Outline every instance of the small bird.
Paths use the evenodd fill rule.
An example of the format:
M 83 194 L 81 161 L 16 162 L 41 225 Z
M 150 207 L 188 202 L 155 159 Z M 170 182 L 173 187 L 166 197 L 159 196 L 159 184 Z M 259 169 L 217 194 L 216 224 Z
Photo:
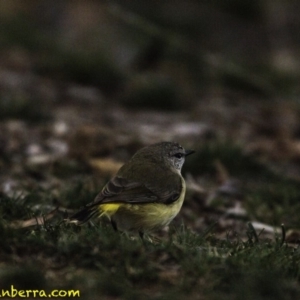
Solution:
M 185 157 L 195 152 L 194 150 L 185 150 L 182 146 L 177 143 L 171 142 L 161 142 L 143 148 L 136 152 L 130 160 L 121 167 L 117 173 L 104 187 L 100 193 L 96 196 L 95 200 L 73 215 L 69 218 L 69 222 L 75 223 L 80 225 L 88 221 L 92 216 L 96 215 L 100 217 L 105 216 L 109 218 L 114 229 L 124 231 L 137 231 L 142 238 L 144 233 L 158 230 L 168 225 L 179 212 L 182 206 L 184 200 L 186 188 L 185 181 L 181 174 L 181 169 L 185 161 Z

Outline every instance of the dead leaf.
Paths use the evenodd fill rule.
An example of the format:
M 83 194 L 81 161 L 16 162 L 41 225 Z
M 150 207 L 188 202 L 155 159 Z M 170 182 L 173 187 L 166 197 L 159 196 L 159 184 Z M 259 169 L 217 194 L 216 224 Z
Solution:
M 97 159 L 90 159 L 89 162 L 90 166 L 98 171 L 102 174 L 107 175 L 114 175 L 120 168 L 123 164 L 112 159 L 108 158 L 100 159 L 101 158 Z
M 214 165 L 216 169 L 216 173 L 217 181 L 219 184 L 223 184 L 225 182 L 229 179 L 229 173 L 227 169 L 225 167 L 221 162 L 220 160 L 216 160 L 214 163 Z
M 287 231 L 286 236 L 286 242 L 288 243 L 295 244 L 299 244 L 300 242 L 300 230 L 295 229 L 291 229 Z

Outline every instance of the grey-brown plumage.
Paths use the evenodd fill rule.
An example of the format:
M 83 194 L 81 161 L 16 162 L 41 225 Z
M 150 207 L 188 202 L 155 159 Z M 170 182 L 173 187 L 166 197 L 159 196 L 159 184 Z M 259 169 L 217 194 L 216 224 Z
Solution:
M 116 227 L 126 230 L 136 230 L 141 231 L 157 229 L 166 225 L 174 218 L 181 208 L 185 193 L 185 185 L 184 180 L 180 173 L 185 157 L 195 151 L 185 151 L 183 147 L 176 143 L 170 142 L 163 142 L 143 148 L 136 153 L 127 163 L 122 166 L 115 176 L 111 179 L 97 196 L 94 201 L 70 218 L 70 221 L 81 225 L 95 215 L 104 215 L 108 216 Z

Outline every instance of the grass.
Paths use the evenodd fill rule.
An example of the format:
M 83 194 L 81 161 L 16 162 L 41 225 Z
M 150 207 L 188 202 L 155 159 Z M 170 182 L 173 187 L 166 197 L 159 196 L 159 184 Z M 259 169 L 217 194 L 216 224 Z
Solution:
M 54 289 L 79 290 L 83 299 L 94 299 L 96 295 L 104 299 L 247 299 L 295 299 L 300 296 L 300 254 L 298 245 L 288 245 L 285 241 L 285 231 L 274 236 L 272 240 L 263 239 L 253 227 L 245 223 L 244 232 L 219 236 L 218 226 L 212 226 L 199 233 L 183 225 L 177 227 L 171 225 L 169 232 L 158 241 L 142 240 L 137 236 L 115 232 L 108 223 L 95 220 L 91 223 L 81 227 L 61 221 L 66 217 L 62 211 L 43 225 L 16 229 L 10 226 L 15 220 L 25 220 L 42 216 L 58 203 L 68 209 L 77 209 L 92 200 L 101 188 L 98 184 L 78 178 L 53 191 L 41 188 L 25 191 L 23 196 L 11 197 L 0 194 L 0 213 L 2 217 L 0 223 L 0 280 L 2 289 L 10 289 L 11 285 L 18 289 L 43 289 L 48 292 Z M 217 158 L 225 167 L 231 176 L 239 178 L 244 183 L 245 195 L 244 204 L 251 219 L 255 219 L 270 225 L 279 226 L 284 222 L 287 228 L 299 228 L 300 207 L 299 203 L 300 189 L 297 182 L 274 173 L 251 157 L 244 154 L 241 148 L 230 142 L 205 144 L 188 162 L 185 169 L 194 174 L 213 178 L 217 174 L 213 164 Z
M 300 205 L 299 201 L 300 193 L 300 187 L 298 181 L 273 172 L 268 167 L 261 163 L 253 156 L 244 154 L 243 149 L 238 145 L 229 141 L 213 141 L 205 144 L 198 148 L 196 153 L 187 160 L 184 169 L 196 176 L 201 176 L 216 179 L 218 172 L 215 165 L 216 160 L 221 162 L 231 178 L 239 179 L 243 188 L 242 192 L 245 196 L 244 204 L 247 211 L 253 218 L 262 222 L 277 226 L 283 223 L 289 226 L 298 228 L 300 224 L 299 216 L 300 212 Z
M 200 299 L 205 296 L 214 299 L 221 296 L 230 299 L 239 299 L 246 291 L 248 299 L 263 299 L 264 293 L 271 295 L 275 299 L 281 299 L 282 293 L 293 296 L 300 295 L 300 290 L 298 285 L 300 254 L 293 249 L 279 243 L 263 242 L 254 243 L 250 237 L 248 241 L 212 241 L 207 237 L 201 238 L 187 229 L 174 232 L 170 239 L 157 244 L 130 238 L 126 235 L 114 232 L 109 226 L 79 227 L 63 224 L 59 226 L 47 226 L 20 232 L 1 227 L 2 244 L 1 257 L 2 262 L 0 276 L 3 288 L 8 288 L 12 284 L 19 289 L 30 288 L 50 290 L 54 288 L 65 288 L 80 289 L 83 297 L 89 299 L 93 293 L 107 297 L 119 297 L 123 299 L 183 299 Z M 52 275 L 52 280 L 47 279 L 49 271 Z M 240 288 L 244 284 L 244 291 Z
M 71 224 L 61 223 L 63 216 L 59 216 L 41 226 L 19 229 L 13 229 L 8 226 L 13 220 L 26 219 L 41 213 L 33 210 L 34 204 L 52 202 L 48 191 L 33 191 L 23 198 L 12 198 L 1 196 L 0 204 L 2 217 L 0 225 L 1 242 L 0 253 L 0 277 L 2 289 L 8 289 L 12 284 L 19 289 L 44 289 L 48 292 L 52 289 L 79 289 L 84 299 L 92 299 L 96 294 L 105 299 L 221 299 L 294 299 L 300 296 L 300 250 L 286 245 L 280 237 L 270 241 L 261 240 L 249 226 L 248 239 L 221 239 L 216 237 L 213 227 L 199 234 L 184 226 L 172 227 L 168 235 L 159 242 L 142 241 L 137 237 L 129 236 L 124 233 L 118 233 L 105 223 L 94 222 L 94 226 L 87 225 L 80 227 Z M 70 199 L 77 198 L 77 204 L 73 202 L 73 208 L 87 202 L 96 194 L 80 182 L 72 188 L 68 188 L 60 193 L 61 202 L 71 207 Z

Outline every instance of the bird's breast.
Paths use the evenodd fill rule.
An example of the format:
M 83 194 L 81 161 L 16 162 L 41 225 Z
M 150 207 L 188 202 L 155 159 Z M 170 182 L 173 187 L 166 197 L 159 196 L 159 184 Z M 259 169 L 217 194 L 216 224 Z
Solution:
M 121 204 L 119 208 L 114 217 L 117 222 L 119 227 L 128 230 L 134 230 L 149 231 L 156 230 L 163 227 L 167 226 L 174 218 L 179 212 L 182 206 L 185 197 L 186 187 L 185 182 L 183 178 L 181 178 L 182 184 L 181 194 L 177 200 L 170 204 L 158 203 L 134 204 Z

